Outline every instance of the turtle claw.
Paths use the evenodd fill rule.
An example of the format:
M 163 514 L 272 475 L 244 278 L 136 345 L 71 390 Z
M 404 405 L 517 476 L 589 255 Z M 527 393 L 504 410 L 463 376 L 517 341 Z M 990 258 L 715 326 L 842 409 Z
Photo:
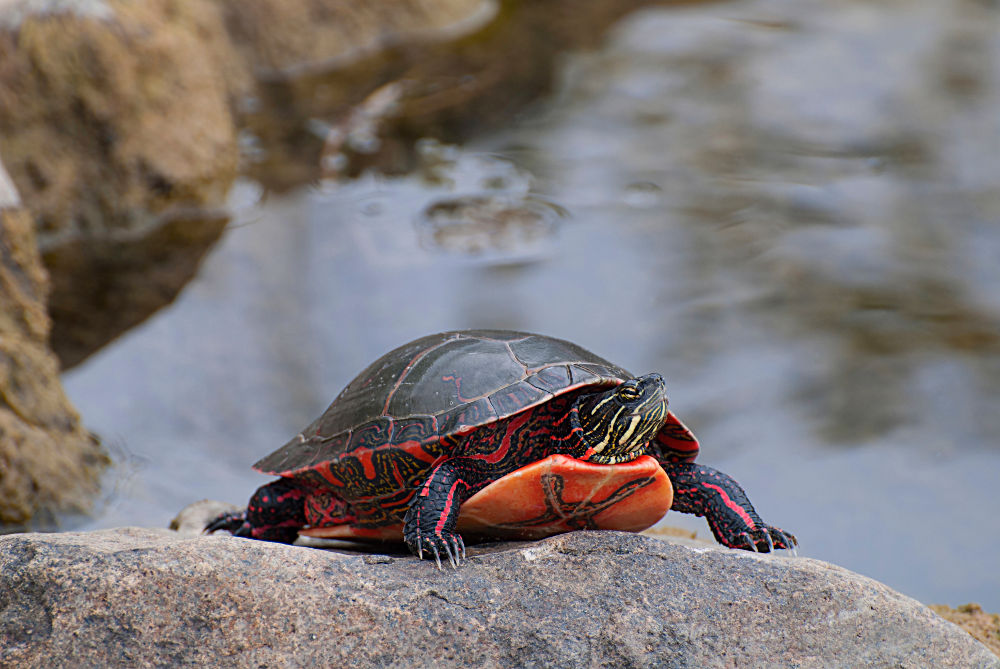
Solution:
M 438 568 L 442 570 L 444 558 L 453 568 L 457 569 L 466 556 L 465 546 L 461 536 L 455 533 L 444 532 L 433 536 L 419 535 L 411 541 L 406 542 L 410 545 L 412 551 L 421 559 L 433 557 Z
M 415 543 L 415 547 L 411 545 L 411 550 L 416 553 L 417 557 L 422 560 L 426 551 L 428 559 L 433 555 L 437 568 L 441 570 L 442 566 L 439 549 L 435 542 L 425 537 L 419 537 Z
M 758 529 L 762 537 L 759 541 L 766 544 L 768 548 L 766 552 L 773 552 L 778 549 L 791 550 L 795 555 L 795 547 L 797 544 L 797 540 L 793 535 L 778 528 L 767 526 L 763 526 Z
M 444 543 L 450 564 L 454 569 L 458 569 L 458 560 L 461 559 L 457 544 L 451 536 Z
M 407 512 L 404 519 L 403 538 L 413 554 L 422 559 L 433 557 L 438 569 L 443 569 L 442 563 L 445 558 L 457 570 L 465 556 L 465 547 L 461 536 L 452 529 L 455 524 L 441 520 L 439 515 L 425 512 L 414 504 Z
M 756 544 L 750 534 L 746 531 L 743 531 L 733 537 L 729 542 L 721 542 L 728 547 L 750 551 L 754 552 L 758 552 Z
M 775 546 L 770 534 L 770 532 L 766 531 L 764 533 L 764 538 L 768 548 L 768 550 L 763 552 L 772 552 L 775 550 Z
M 793 555 L 797 555 L 795 548 L 798 542 L 794 535 L 774 527 L 761 524 L 754 528 L 742 531 L 734 536 L 727 542 L 721 542 L 730 547 L 760 553 L 771 553 L 777 550 L 790 550 Z
M 796 547 L 798 544 L 797 538 L 790 533 L 778 528 L 768 527 L 769 534 L 773 534 L 778 541 L 775 546 L 780 549 L 790 550 L 792 554 L 797 557 Z

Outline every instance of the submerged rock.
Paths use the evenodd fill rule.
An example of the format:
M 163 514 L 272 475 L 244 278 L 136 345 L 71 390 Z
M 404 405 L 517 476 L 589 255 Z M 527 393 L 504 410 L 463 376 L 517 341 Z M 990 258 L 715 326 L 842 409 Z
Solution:
M 1000 661 L 972 637 L 917 602 L 867 578 L 816 560 L 769 556 L 665 542 L 639 535 L 611 532 L 576 532 L 533 543 L 472 547 L 468 562 L 457 570 L 441 570 L 407 555 L 354 555 L 219 536 L 187 536 L 165 530 L 124 528 L 87 533 L 29 534 L 0 537 L 0 664 L 28 667 L 48 666 L 55 656 L 86 666 L 158 665 L 259 666 L 528 666 L 935 666 L 1000 667 Z

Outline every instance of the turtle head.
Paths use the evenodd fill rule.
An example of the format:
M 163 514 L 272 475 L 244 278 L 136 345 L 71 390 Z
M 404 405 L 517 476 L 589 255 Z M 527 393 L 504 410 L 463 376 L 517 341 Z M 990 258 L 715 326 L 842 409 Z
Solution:
M 667 419 L 667 400 L 664 381 L 660 375 L 655 373 L 634 379 L 630 379 L 615 387 L 601 392 L 583 394 L 575 401 L 583 441 L 582 452 L 575 455 L 579 459 L 600 464 L 612 464 L 634 460 L 643 454 L 646 445 L 656 434 Z

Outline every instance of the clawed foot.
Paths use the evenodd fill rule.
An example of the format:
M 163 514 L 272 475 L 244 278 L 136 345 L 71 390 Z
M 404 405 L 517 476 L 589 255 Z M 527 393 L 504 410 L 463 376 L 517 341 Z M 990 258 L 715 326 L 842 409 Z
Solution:
M 764 525 L 760 525 L 754 528 L 743 531 L 721 542 L 728 547 L 757 552 L 771 552 L 777 549 L 785 549 L 794 551 L 798 543 L 796 537 L 790 533 L 775 527 Z
M 410 550 L 421 559 L 433 557 L 440 571 L 442 567 L 442 557 L 446 556 L 453 568 L 457 568 L 466 556 L 465 546 L 461 536 L 455 531 L 461 500 L 461 492 L 455 493 L 463 484 L 468 490 L 468 484 L 460 478 L 453 460 L 443 463 L 434 469 L 415 497 L 404 517 L 403 537 Z
M 226 530 L 235 536 L 250 536 L 250 526 L 246 518 L 246 510 L 236 512 L 228 512 L 220 515 L 206 525 L 204 532 L 210 534 L 219 530 Z
M 443 531 L 441 533 L 430 535 L 415 533 L 412 537 L 406 532 L 406 542 L 413 553 L 423 559 L 426 553 L 428 559 L 433 555 L 437 565 L 438 569 L 442 569 L 441 555 L 445 555 L 453 568 L 457 568 L 466 557 L 466 552 L 464 542 L 459 534 L 453 532 Z
M 431 522 L 418 508 L 411 507 L 404 520 L 403 538 L 411 551 L 421 559 L 433 557 L 439 570 L 442 568 L 441 556 L 446 556 L 453 568 L 457 568 L 466 555 L 465 546 L 461 536 L 447 527 L 448 523 Z

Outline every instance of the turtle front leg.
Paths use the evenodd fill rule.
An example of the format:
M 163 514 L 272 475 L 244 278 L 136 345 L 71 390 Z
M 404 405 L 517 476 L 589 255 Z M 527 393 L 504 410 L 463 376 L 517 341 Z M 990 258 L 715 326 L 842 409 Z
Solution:
M 798 543 L 794 535 L 764 523 L 755 510 L 741 486 L 728 475 L 713 468 L 695 463 L 661 461 L 661 465 L 670 478 L 674 488 L 674 496 L 671 510 L 705 517 L 717 541 L 727 547 L 762 552 L 769 552 L 775 549 L 793 549 Z
M 455 531 L 461 503 L 480 487 L 477 483 L 479 472 L 473 461 L 465 462 L 469 458 L 456 458 L 444 462 L 435 468 L 417 491 L 404 518 L 404 540 L 414 554 L 421 558 L 433 556 L 440 570 L 441 556 L 446 555 L 452 566 L 456 568 L 465 557 L 465 546 L 461 536 Z
M 258 488 L 251 498 L 245 511 L 225 513 L 212 520 L 205 527 L 206 533 L 212 533 L 218 530 L 227 530 L 236 536 L 289 544 L 294 542 L 298 535 L 298 530 L 306 524 L 304 509 L 306 491 L 283 478 Z

